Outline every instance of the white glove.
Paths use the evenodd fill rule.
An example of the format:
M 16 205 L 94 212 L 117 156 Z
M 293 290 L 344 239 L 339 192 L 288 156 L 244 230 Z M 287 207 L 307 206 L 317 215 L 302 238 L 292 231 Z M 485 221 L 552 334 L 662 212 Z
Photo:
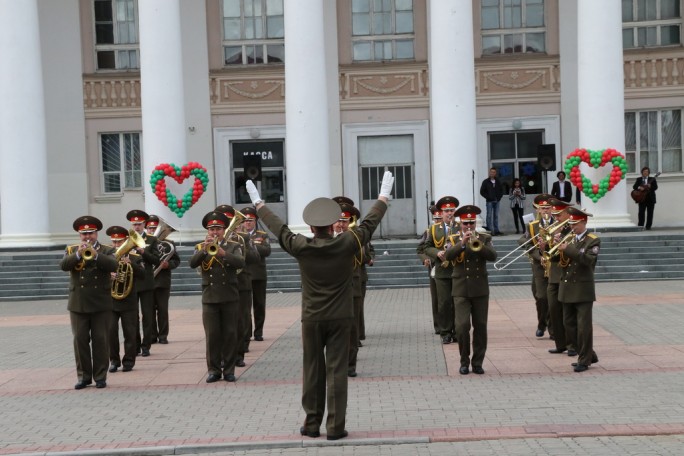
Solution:
M 263 202 L 256 187 L 252 181 L 253 180 L 247 180 L 245 186 L 250 198 L 252 202 L 255 206 L 260 203 Z
M 394 177 L 390 171 L 386 171 L 383 177 L 380 189 L 379 196 L 384 197 L 389 199 L 393 187 L 394 181 Z

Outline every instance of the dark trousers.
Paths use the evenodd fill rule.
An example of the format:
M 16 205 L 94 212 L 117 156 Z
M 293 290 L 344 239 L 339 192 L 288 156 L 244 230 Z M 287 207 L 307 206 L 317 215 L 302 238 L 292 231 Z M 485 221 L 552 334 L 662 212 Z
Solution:
M 433 326 L 436 334 L 440 334 L 439 315 L 439 310 L 436 286 L 436 282 L 434 278 L 430 277 L 429 279 L 430 289 L 431 305 L 433 321 Z
M 244 356 L 248 349 L 251 336 L 251 318 L 252 294 L 252 290 L 239 290 L 239 301 L 237 339 L 238 348 L 237 349 L 237 359 L 244 360 Z
M 453 335 L 454 330 L 454 302 L 451 295 L 452 285 L 452 279 L 450 278 L 437 278 L 435 279 L 438 303 L 439 325 L 439 329 L 441 337 Z
M 548 283 L 547 294 L 549 315 L 550 327 L 552 327 L 554 331 L 554 340 L 556 349 L 563 350 L 570 348 L 567 343 L 566 338 L 566 332 L 563 315 L 563 304 L 558 299 L 559 283 Z
M 523 234 L 524 232 L 525 234 L 525 224 L 523 220 L 523 214 L 524 210 L 522 207 L 516 206 L 512 208 L 511 208 L 513 215 L 514 222 L 515 224 L 516 232 L 517 234 L 521 228 Z
M 489 296 L 484 296 L 475 298 L 459 297 L 453 297 L 454 307 L 456 338 L 458 342 L 460 355 L 460 366 L 467 366 L 472 363 L 473 367 L 482 366 L 487 346 L 487 324 L 488 316 Z M 472 361 L 470 357 L 471 349 L 471 341 L 470 337 L 471 321 L 473 330 L 472 347 Z
M 170 288 L 155 288 L 153 293 L 154 299 L 155 323 L 153 326 L 154 332 L 152 335 L 153 338 L 158 338 L 161 340 L 168 338 L 169 330 L 169 308 Z
M 237 332 L 239 305 L 238 300 L 221 303 L 202 304 L 202 318 L 206 340 L 206 357 L 208 374 L 225 375 L 234 373 L 237 351 Z
M 347 370 L 350 333 L 353 319 L 346 319 L 327 321 L 302 321 L 303 358 L 303 382 L 302 405 L 306 415 L 304 426 L 308 431 L 318 431 L 321 426 L 327 399 L 328 413 L 326 423 L 326 428 L 328 435 L 340 435 L 345 429 L 345 421 L 347 404 L 348 386 Z
M 362 289 L 362 296 L 359 315 L 359 339 L 364 341 L 366 337 L 365 332 L 365 319 L 364 315 L 365 309 L 365 299 L 367 287 L 367 281 L 362 281 L 361 285 Z
M 650 229 L 652 225 L 655 203 L 649 203 L 643 202 L 645 203 L 639 203 L 638 216 L 638 226 L 644 226 L 644 220 L 645 222 L 645 228 Z
M 359 323 L 361 307 L 363 301 L 363 297 L 353 297 L 353 305 L 354 317 L 350 332 L 349 358 L 348 365 L 348 372 L 355 372 L 357 364 L 357 357 L 359 349 L 360 334 L 359 329 Z
M 141 346 L 149 349 L 152 343 L 155 343 L 157 338 L 156 317 L 155 306 L 154 289 L 142 291 L 138 292 L 142 317 L 142 337 Z
M 110 327 L 109 340 L 109 357 L 111 364 L 118 366 L 124 366 L 132 368 L 135 364 L 137 353 L 136 333 L 139 326 L 138 311 L 136 309 L 125 311 L 113 311 Z M 120 320 L 124 342 L 124 353 L 123 360 L 120 356 L 119 325 Z
M 588 366 L 592 364 L 591 361 L 594 354 L 593 347 L 593 323 L 592 318 L 593 304 L 592 300 L 587 302 L 569 303 L 564 303 L 565 318 L 567 327 L 568 323 L 576 322 L 577 337 L 577 341 L 576 345 L 578 354 L 578 363 Z
M 533 296 L 534 296 L 538 322 L 537 329 L 544 331 L 549 327 L 549 334 L 554 335 L 553 329 L 549 325 L 549 313 L 547 293 L 548 287 L 548 278 L 544 277 L 543 270 L 542 272 L 535 270 L 535 266 L 533 264 L 533 278 L 531 287 Z
M 95 381 L 106 380 L 108 369 L 109 348 L 108 344 L 111 316 L 112 310 L 90 313 L 70 312 L 70 319 L 73 338 L 73 343 L 78 380 L 88 382 L 94 379 Z
M 266 305 L 266 294 L 267 280 L 252 280 L 252 302 L 254 321 L 254 329 L 253 333 L 254 337 L 263 337 L 263 329 L 265 321 Z M 250 323 L 250 334 L 251 332 L 251 321 Z

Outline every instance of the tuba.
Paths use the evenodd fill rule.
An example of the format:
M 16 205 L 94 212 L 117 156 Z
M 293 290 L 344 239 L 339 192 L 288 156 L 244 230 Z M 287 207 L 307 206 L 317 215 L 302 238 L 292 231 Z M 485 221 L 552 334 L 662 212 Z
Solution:
M 135 247 L 145 248 L 145 241 L 138 233 L 131 229 L 129 232 L 129 237 L 124 244 L 117 249 L 114 255 L 118 262 L 118 267 L 113 281 L 111 287 L 111 297 L 117 300 L 123 300 L 129 295 L 133 287 L 133 269 L 130 263 L 122 261 L 122 257 L 127 254 Z
M 161 264 L 171 258 L 175 252 L 175 247 L 171 242 L 165 241 L 166 237 L 177 230 L 170 225 L 164 220 L 160 218 L 160 222 L 153 235 L 158 239 L 158 249 L 160 253 L 160 264 L 154 271 L 154 278 L 158 275 L 162 268 Z

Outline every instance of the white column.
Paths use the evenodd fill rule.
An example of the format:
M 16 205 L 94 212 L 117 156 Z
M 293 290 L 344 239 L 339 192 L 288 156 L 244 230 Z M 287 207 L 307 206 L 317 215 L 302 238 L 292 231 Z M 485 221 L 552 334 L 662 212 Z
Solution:
M 606 0 L 599 2 L 588 0 L 577 0 L 577 89 L 578 147 L 594 150 L 613 148 L 623 153 L 625 149 L 624 132 L 624 79 L 622 41 L 621 0 Z M 596 203 L 583 195 L 581 204 L 594 216 L 590 221 L 590 228 L 633 226 L 627 210 L 627 196 L 626 181 L 623 180 Z M 582 172 L 596 184 L 610 171 L 611 167 L 595 169 L 582 166 Z
M 324 0 L 284 0 L 285 37 L 286 125 L 287 210 L 290 227 L 304 232 L 308 231 L 303 222 L 302 213 L 305 206 L 315 197 L 332 197 L 331 177 L 330 140 L 331 136 L 330 113 L 332 106 L 329 96 L 327 71 L 329 64 L 325 61 L 332 56 L 326 54 L 326 42 L 333 38 L 325 27 Z
M 0 46 L 2 53 L 0 66 L 0 246 L 28 246 L 49 244 L 49 234 L 46 131 L 43 80 L 37 0 L 27 0 L 19 2 L 12 0 L 0 0 Z
M 149 185 L 150 175 L 155 166 L 161 163 L 171 163 L 181 166 L 187 162 L 186 147 L 186 131 L 181 30 L 180 0 L 140 0 L 138 4 L 139 18 L 141 82 L 143 179 L 146 211 L 160 216 L 177 228 L 190 227 L 188 213 L 180 219 L 159 201 Z M 172 180 L 167 178 L 167 185 L 179 199 L 186 186 L 171 185 Z
M 457 196 L 461 204 L 478 204 L 479 195 L 472 201 L 473 170 L 475 173 L 476 192 L 479 190 L 479 183 L 487 174 L 487 170 L 477 169 L 476 112 L 475 81 L 474 76 L 474 54 L 472 14 L 472 0 L 467 0 L 429 1 L 429 49 L 430 105 L 432 149 L 433 198 L 436 200 L 445 195 Z

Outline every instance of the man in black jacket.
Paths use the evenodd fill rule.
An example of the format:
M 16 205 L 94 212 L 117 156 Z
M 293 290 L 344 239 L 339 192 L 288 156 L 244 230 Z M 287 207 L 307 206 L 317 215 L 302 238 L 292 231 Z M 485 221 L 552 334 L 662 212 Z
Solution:
M 572 199 L 572 188 L 570 182 L 565 180 L 566 176 L 565 172 L 559 171 L 557 174 L 558 181 L 553 183 L 552 188 L 551 195 L 562 201 L 569 203 Z
M 656 192 L 658 185 L 655 177 L 650 177 L 650 167 L 643 167 L 641 171 L 642 176 L 636 180 L 633 186 L 633 190 L 639 190 L 644 193 L 644 199 L 639 203 L 638 220 L 638 226 L 643 227 L 645 222 L 645 229 L 650 230 L 652 225 L 654 209 L 656 202 Z
M 503 183 L 497 178 L 497 170 L 493 166 L 489 171 L 489 177 L 483 181 L 480 190 L 480 194 L 486 201 L 486 220 L 487 226 L 484 228 L 493 235 L 504 235 L 499 229 L 498 223 L 499 203 L 504 193 Z

